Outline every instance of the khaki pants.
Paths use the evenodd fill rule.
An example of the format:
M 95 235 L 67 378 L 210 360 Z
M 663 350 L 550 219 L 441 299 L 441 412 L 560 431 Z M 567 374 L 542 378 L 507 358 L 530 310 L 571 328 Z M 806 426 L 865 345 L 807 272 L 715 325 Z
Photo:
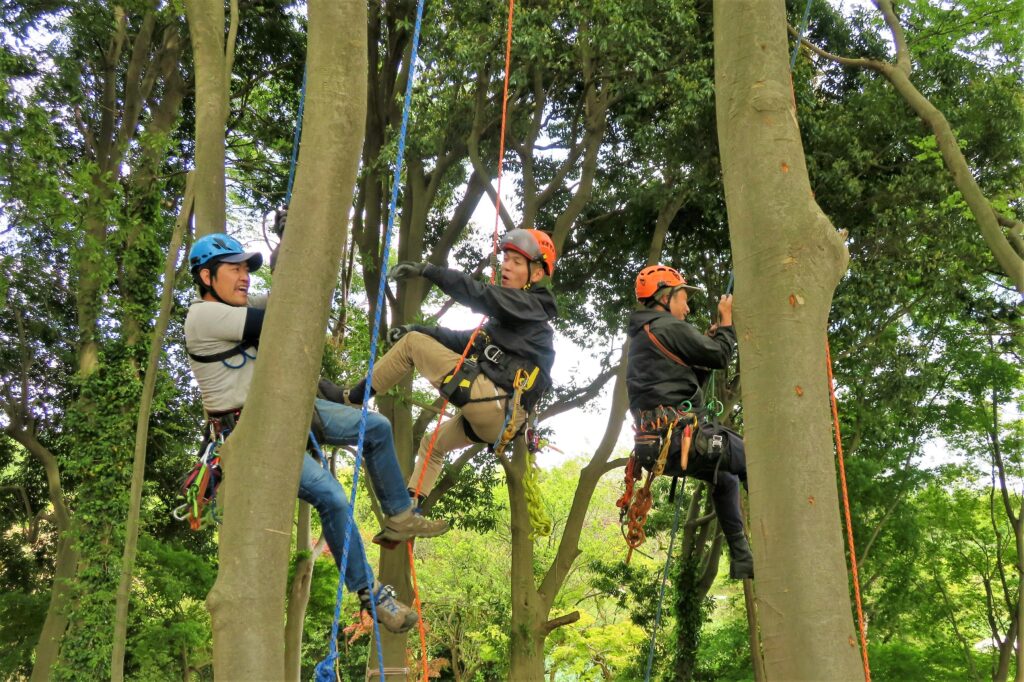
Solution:
M 466 436 L 463 420 L 467 421 L 480 438 L 492 443 L 500 437 L 505 421 L 506 399 L 466 403 L 458 416 L 443 423 L 437 430 L 437 438 L 428 462 L 427 453 L 432 437 L 432 432 L 426 433 L 420 442 L 415 467 L 409 482 L 409 489 L 415 490 L 422 474 L 421 495 L 428 495 L 437 481 L 448 453 L 472 445 L 473 441 Z M 419 332 L 410 332 L 403 336 L 376 364 L 373 374 L 372 387 L 378 393 L 384 393 L 398 383 L 413 367 L 436 388 L 462 357 L 430 336 Z M 507 394 L 505 390 L 499 388 L 481 372 L 471 386 L 471 400 Z M 517 428 L 525 421 L 526 415 L 520 410 L 516 418 Z

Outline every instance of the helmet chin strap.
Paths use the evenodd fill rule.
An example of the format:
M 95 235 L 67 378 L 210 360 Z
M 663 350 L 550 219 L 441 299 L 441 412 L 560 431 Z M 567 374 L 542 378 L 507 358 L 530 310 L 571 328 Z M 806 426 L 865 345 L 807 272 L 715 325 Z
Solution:
M 232 305 L 220 297 L 213 285 L 214 275 L 212 268 L 206 268 L 210 275 L 210 285 L 203 285 L 209 292 L 217 301 L 227 305 Z
M 522 290 L 528 290 L 533 286 L 532 277 L 532 271 L 533 261 L 527 260 L 527 280 L 525 284 L 522 288 Z

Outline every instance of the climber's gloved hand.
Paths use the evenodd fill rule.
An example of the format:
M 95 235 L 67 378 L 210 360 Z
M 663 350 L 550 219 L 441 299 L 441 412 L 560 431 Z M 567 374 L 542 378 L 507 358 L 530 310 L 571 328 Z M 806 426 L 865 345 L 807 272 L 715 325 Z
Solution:
M 286 223 L 288 211 L 287 208 L 276 209 L 272 230 L 279 238 L 283 236 L 283 233 L 286 227 Z
M 317 395 L 323 399 L 333 402 L 345 404 L 345 389 L 326 379 L 321 378 L 318 383 L 318 388 Z
M 389 279 L 396 281 L 422 276 L 423 272 L 429 263 L 423 262 L 402 261 L 396 264 L 389 275 Z
M 386 338 L 389 345 L 394 345 L 405 335 L 412 331 L 416 331 L 415 325 L 401 325 L 390 328 L 387 333 Z

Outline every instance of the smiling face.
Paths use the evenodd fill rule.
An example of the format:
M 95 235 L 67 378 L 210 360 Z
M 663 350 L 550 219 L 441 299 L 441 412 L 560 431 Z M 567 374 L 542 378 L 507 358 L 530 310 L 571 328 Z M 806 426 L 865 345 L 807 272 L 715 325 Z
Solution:
M 203 300 L 216 301 L 218 297 L 227 304 L 237 306 L 244 306 L 248 304 L 248 292 L 250 281 L 248 261 L 239 263 L 220 263 L 214 276 L 210 268 L 204 268 L 200 270 L 199 275 L 205 285 L 216 291 L 217 297 L 209 293 L 203 296 Z
M 542 266 L 531 267 L 526 257 L 519 253 L 507 248 L 503 253 L 503 261 L 501 267 L 501 285 L 504 287 L 522 289 L 529 283 L 534 284 L 540 281 L 544 275 L 544 270 Z

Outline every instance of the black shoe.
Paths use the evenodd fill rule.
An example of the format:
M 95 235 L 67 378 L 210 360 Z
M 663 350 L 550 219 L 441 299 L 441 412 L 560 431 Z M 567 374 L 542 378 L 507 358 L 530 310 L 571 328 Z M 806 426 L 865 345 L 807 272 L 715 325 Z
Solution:
M 745 535 L 742 531 L 737 533 L 726 535 L 730 558 L 729 578 L 737 580 L 748 579 L 754 579 L 753 558 Z

